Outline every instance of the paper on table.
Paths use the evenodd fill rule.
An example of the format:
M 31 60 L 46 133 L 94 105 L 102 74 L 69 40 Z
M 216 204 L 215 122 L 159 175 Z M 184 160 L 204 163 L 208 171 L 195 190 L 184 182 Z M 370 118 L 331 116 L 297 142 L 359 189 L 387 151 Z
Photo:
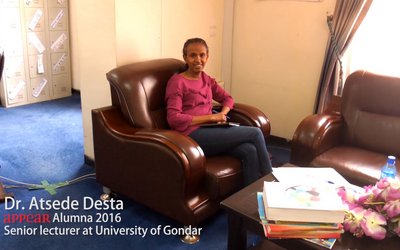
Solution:
M 349 186 L 353 186 L 349 182 L 334 169 L 325 167 L 321 168 L 311 167 L 281 167 L 273 169 L 273 174 L 279 182 L 302 183 L 321 183 L 334 185 L 336 187 Z

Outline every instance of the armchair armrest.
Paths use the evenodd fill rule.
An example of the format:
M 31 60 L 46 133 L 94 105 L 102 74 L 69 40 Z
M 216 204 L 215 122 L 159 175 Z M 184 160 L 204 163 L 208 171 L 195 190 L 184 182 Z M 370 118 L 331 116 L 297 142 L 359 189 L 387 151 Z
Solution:
M 270 135 L 271 127 L 270 122 L 268 118 L 262 111 L 257 108 L 256 107 L 240 103 L 235 103 L 234 109 L 232 109 L 229 113 L 230 121 L 239 123 L 242 125 L 259 127 L 262 131 L 264 135 L 265 138 Z M 221 108 L 221 106 L 217 104 L 216 109 Z
M 317 156 L 331 148 L 339 144 L 341 136 L 340 137 L 343 124 L 343 121 L 340 115 L 336 114 L 315 114 L 307 117 L 299 124 L 293 136 L 291 150 L 291 163 L 299 165 L 304 165 L 308 164 Z
M 156 129 L 141 129 L 135 135 L 140 136 L 147 140 L 159 143 L 173 151 L 181 161 L 183 169 L 184 177 L 186 184 L 186 190 L 190 192 L 190 189 L 196 186 L 201 182 L 205 174 L 205 159 L 204 154 L 201 148 L 194 140 L 189 137 L 174 131 L 168 130 Z
M 121 110 L 113 106 L 92 110 L 96 172 L 96 176 L 99 182 L 116 192 L 130 196 L 157 210 L 161 207 L 160 203 L 167 203 L 171 196 L 179 197 L 183 200 L 190 200 L 192 194 L 197 192 L 205 174 L 205 158 L 203 152 L 196 142 L 188 137 L 173 131 L 165 130 L 142 129 L 131 127 L 124 118 Z M 181 204 L 176 204 L 176 209 L 180 209 Z M 199 197 L 198 202 L 203 202 Z M 190 204 L 195 206 L 200 204 Z M 164 195 L 160 196 L 161 191 Z

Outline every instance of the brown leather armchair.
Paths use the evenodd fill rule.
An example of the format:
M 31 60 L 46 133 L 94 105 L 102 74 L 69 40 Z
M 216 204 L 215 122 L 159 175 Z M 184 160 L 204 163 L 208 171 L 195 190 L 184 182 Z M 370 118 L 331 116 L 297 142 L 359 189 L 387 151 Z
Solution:
M 220 201 L 240 188 L 242 184 L 241 164 L 239 160 L 226 155 L 206 158 L 198 144 L 189 137 L 169 129 L 166 119 L 166 106 L 164 99 L 166 84 L 170 77 L 181 70 L 185 64 L 181 61 L 174 59 L 159 59 L 150 61 L 135 63 L 119 67 L 107 73 L 107 78 L 111 86 L 112 106 L 97 109 L 92 112 L 95 164 L 97 181 L 115 192 L 128 197 L 185 225 L 197 225 L 218 210 Z M 269 120 L 259 109 L 243 104 L 236 104 L 229 114 L 232 120 L 245 125 L 260 127 L 266 137 L 270 132 Z
M 334 168 L 353 184 L 364 185 L 376 182 L 380 176 L 380 169 L 385 163 L 388 154 L 400 157 L 400 78 L 379 75 L 363 71 L 356 71 L 346 79 L 342 97 L 338 99 L 334 108 L 330 107 L 325 113 L 308 116 L 300 123 L 295 132 L 292 141 L 291 162 L 298 165 L 309 166 L 325 166 Z M 396 167 L 400 167 L 399 160 Z

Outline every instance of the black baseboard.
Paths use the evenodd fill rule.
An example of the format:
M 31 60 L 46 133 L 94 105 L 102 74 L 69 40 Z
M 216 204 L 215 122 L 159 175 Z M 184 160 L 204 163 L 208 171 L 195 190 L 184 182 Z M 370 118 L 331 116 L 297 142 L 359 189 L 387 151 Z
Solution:
M 94 159 L 93 159 L 85 154 L 84 157 L 84 162 L 85 164 L 90 166 L 95 167 L 95 163 Z
M 280 146 L 288 148 L 292 147 L 291 146 L 291 140 L 284 138 L 272 135 L 270 135 L 267 140 L 267 144 L 271 144 L 273 145 Z

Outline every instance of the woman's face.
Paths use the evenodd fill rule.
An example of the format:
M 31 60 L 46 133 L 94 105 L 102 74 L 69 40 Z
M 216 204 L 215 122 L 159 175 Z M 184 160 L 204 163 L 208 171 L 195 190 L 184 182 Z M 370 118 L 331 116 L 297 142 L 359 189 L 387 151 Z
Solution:
M 186 56 L 185 54 L 184 56 L 184 60 L 188 66 L 188 70 L 190 73 L 197 74 L 203 71 L 208 59 L 208 53 L 206 48 L 203 44 L 199 43 L 193 43 L 189 45 L 188 44 Z

